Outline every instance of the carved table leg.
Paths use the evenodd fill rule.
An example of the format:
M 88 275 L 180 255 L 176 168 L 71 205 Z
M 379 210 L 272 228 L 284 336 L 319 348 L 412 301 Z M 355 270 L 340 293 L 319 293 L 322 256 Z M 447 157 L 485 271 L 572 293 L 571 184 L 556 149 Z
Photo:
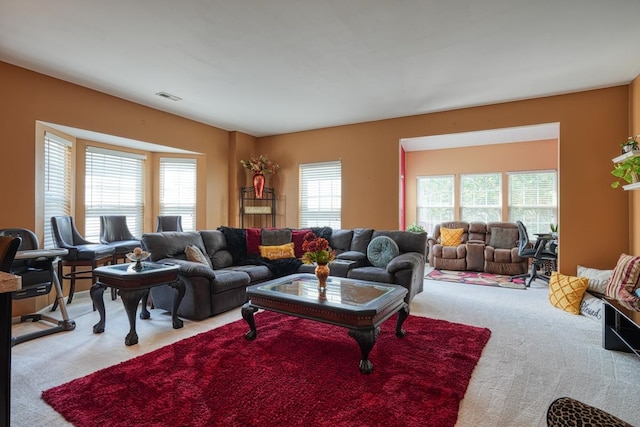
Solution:
M 141 320 L 142 319 L 144 320 L 150 318 L 150 311 L 149 313 L 147 306 L 149 293 L 148 289 L 145 294 L 142 297 L 141 312 L 139 316 Z
M 130 330 L 125 339 L 125 344 L 128 346 L 133 345 L 138 343 L 138 336 L 136 330 L 136 311 L 139 303 L 147 290 L 144 289 L 140 290 L 129 290 L 121 289 L 120 294 L 130 325 Z
M 396 329 L 396 336 L 400 338 L 402 338 L 406 336 L 406 331 L 402 329 L 402 326 L 405 320 L 408 318 L 409 314 L 409 306 L 408 304 L 404 304 L 404 306 L 398 311 L 398 315 Z
M 245 339 L 250 340 L 254 340 L 257 336 L 257 332 L 254 319 L 254 314 L 258 309 L 255 307 L 251 306 L 250 302 L 243 305 L 241 311 L 243 319 L 248 323 L 250 329 L 245 335 Z
M 93 303 L 100 316 L 100 321 L 93 326 L 93 333 L 103 333 L 105 329 L 105 309 L 103 297 L 104 291 L 107 287 L 99 282 L 96 282 L 90 289 L 90 295 Z
M 172 320 L 174 329 L 178 329 L 183 327 L 183 322 L 177 315 L 178 308 L 185 294 L 186 290 L 185 286 L 183 282 L 179 280 L 169 285 L 176 290 L 176 296 L 175 296 L 172 308 Z
M 377 327 L 366 330 L 355 330 L 349 329 L 348 335 L 354 338 L 359 345 L 361 352 L 361 360 L 359 365 L 360 373 L 369 374 L 373 371 L 373 364 L 368 360 L 368 356 L 375 343 L 380 329 L 381 328 Z

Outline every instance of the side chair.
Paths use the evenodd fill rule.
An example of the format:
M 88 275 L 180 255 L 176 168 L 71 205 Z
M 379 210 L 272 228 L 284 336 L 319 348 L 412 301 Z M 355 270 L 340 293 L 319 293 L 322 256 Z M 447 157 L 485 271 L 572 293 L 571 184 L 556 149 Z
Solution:
M 105 265 L 112 262 L 115 251 L 114 247 L 107 245 L 95 243 L 86 240 L 78 231 L 71 216 L 52 216 L 51 221 L 53 239 L 57 247 L 68 249 L 68 254 L 62 257 L 58 263 L 58 276 L 63 284 L 65 279 L 70 281 L 70 289 L 67 304 L 71 303 L 75 292 L 76 279 L 91 279 L 93 284 L 97 280 L 93 271 L 98 265 Z M 64 267 L 69 267 L 71 272 L 64 274 Z M 54 311 L 57 307 L 57 299 L 51 310 Z M 77 270 L 77 267 L 88 267 L 87 269 Z
M 183 231 L 181 219 L 183 218 L 180 216 L 158 216 L 157 221 L 156 232 L 175 231 Z
M 109 215 L 100 217 L 100 243 L 114 247 L 113 264 L 118 263 L 120 259 L 125 260 L 126 254 L 131 252 L 137 247 L 141 247 L 141 241 L 132 235 L 127 225 L 126 216 L 122 215 Z

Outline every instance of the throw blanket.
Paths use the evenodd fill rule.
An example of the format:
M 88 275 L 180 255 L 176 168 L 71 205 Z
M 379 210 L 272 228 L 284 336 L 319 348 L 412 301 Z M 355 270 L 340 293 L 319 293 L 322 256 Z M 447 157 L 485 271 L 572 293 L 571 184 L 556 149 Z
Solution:
M 229 227 L 220 227 L 217 229 L 224 234 L 227 242 L 227 249 L 231 254 L 234 265 L 263 265 L 267 267 L 276 278 L 296 273 L 302 262 L 299 258 L 290 258 L 274 260 L 270 260 L 259 256 L 260 255 L 247 254 L 246 238 L 246 234 L 244 229 L 233 228 Z

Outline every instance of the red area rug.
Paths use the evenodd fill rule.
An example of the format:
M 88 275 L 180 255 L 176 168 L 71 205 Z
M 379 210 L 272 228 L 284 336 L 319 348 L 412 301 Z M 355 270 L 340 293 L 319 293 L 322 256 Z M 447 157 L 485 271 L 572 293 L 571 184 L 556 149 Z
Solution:
M 510 276 L 479 272 L 460 271 L 438 270 L 433 270 L 424 276 L 427 279 L 450 282 L 489 286 L 503 287 L 517 289 L 525 289 L 525 283 L 523 279 L 515 279 L 510 282 Z
M 43 392 L 43 399 L 76 426 L 275 426 L 455 426 L 460 401 L 464 396 L 472 373 L 491 334 L 491 330 L 410 315 L 404 324 L 406 338 L 395 337 L 395 316 L 384 323 L 377 341 L 369 356 L 375 368 L 371 375 L 360 374 L 358 367 L 360 352 L 355 340 L 348 336 L 346 329 L 269 312 L 256 314 L 257 340 L 249 342 L 243 338 L 248 326 L 241 320 L 176 343 Z

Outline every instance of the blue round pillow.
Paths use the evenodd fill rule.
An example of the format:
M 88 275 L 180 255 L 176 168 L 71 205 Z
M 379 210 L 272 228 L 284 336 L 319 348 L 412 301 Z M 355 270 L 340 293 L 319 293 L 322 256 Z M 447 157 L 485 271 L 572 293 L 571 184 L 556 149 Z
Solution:
M 385 236 L 378 236 L 371 240 L 367 248 L 367 258 L 372 265 L 376 267 L 385 268 L 391 260 L 399 255 L 399 248 L 395 241 L 389 237 Z

